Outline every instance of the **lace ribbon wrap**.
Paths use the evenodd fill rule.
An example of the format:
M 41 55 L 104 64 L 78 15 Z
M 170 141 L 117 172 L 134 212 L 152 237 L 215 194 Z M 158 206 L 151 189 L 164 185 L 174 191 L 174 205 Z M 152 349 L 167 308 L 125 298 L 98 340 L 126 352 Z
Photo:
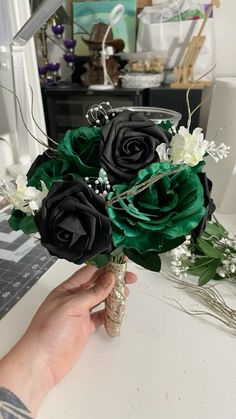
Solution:
M 111 262 L 106 265 L 106 270 L 113 273 L 115 277 L 115 284 L 113 289 L 105 301 L 105 327 L 107 334 L 111 337 L 119 337 L 120 333 L 121 326 L 124 315 L 126 298 L 125 297 L 125 276 L 127 267 L 127 263 L 119 263 Z

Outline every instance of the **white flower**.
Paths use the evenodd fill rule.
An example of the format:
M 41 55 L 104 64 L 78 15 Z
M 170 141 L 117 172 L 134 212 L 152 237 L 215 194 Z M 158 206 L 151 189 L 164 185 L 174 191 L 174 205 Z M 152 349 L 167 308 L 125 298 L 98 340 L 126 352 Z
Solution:
M 46 197 L 48 193 L 48 189 L 43 181 L 41 181 L 42 191 L 38 190 L 34 187 L 27 187 L 27 177 L 25 176 L 19 175 L 16 180 L 16 186 L 11 182 L 6 182 L 2 190 L 5 195 L 10 203 L 17 209 L 29 215 L 33 214 L 41 208 L 42 204 L 42 200 Z
M 185 127 L 181 126 L 177 134 L 172 137 L 171 143 L 170 158 L 173 163 L 178 164 L 187 164 L 193 166 L 197 165 L 203 158 L 207 148 L 208 142 L 204 138 L 201 128 L 195 128 L 192 134 Z
M 156 147 L 156 151 L 159 157 L 160 161 L 167 161 L 171 160 L 169 158 L 169 153 L 170 149 L 168 148 L 167 150 L 167 145 L 164 143 L 162 143 Z

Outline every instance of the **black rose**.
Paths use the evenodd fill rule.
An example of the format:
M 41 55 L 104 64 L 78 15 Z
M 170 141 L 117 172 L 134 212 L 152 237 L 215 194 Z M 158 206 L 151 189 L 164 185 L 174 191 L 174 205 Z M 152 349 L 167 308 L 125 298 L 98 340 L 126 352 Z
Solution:
M 41 243 L 53 255 L 80 264 L 101 253 L 108 253 L 111 249 L 111 228 L 110 221 L 106 212 L 105 203 L 92 189 L 88 188 L 86 183 L 78 179 L 79 180 L 64 181 L 54 182 L 47 196 L 43 201 L 41 210 L 35 216 L 35 222 L 41 237 Z
M 212 215 L 214 212 L 216 208 L 213 199 L 209 196 L 211 196 L 212 188 L 212 181 L 207 177 L 206 173 L 205 173 L 199 172 L 201 173 L 197 173 L 202 185 L 204 193 L 204 206 L 206 210 L 206 212 L 204 216 L 201 220 L 197 227 L 192 231 L 192 238 L 195 243 L 197 240 L 202 234 L 205 228 L 206 224 L 207 221 L 211 220 Z
M 162 143 L 169 145 L 169 137 L 168 133 L 140 113 L 125 110 L 112 119 L 108 124 L 101 129 L 100 152 L 100 160 L 101 166 L 107 173 L 109 180 L 112 184 L 118 184 L 125 181 L 129 181 L 135 178 L 139 170 L 151 163 L 159 161 L 159 157 L 156 151 L 156 147 Z

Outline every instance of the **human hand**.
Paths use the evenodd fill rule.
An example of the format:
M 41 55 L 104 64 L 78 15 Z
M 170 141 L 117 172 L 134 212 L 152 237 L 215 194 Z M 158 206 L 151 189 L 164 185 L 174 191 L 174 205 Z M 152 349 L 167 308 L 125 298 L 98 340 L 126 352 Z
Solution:
M 32 321 L 26 333 L 25 338 L 31 344 L 32 342 L 37 349 L 38 355 L 50 372 L 54 383 L 58 382 L 74 364 L 82 351 L 91 334 L 101 325 L 104 323 L 104 309 L 95 312 L 91 312 L 92 308 L 102 302 L 108 295 L 111 291 L 114 285 L 114 276 L 110 273 L 92 266 L 85 266 L 79 270 L 68 279 L 51 292 L 37 312 Z M 136 276 L 132 273 L 128 272 L 126 275 L 126 282 L 131 283 L 136 281 Z M 125 292 L 128 293 L 127 287 Z
M 92 308 L 104 300 L 113 288 L 114 282 L 114 275 L 92 266 L 84 266 L 51 292 L 39 308 L 24 335 L 16 345 L 0 363 L 0 384 L 13 391 L 31 410 L 35 414 L 42 400 L 50 389 L 54 385 L 70 370 L 78 358 L 90 336 L 104 321 L 104 310 L 91 312 Z M 126 283 L 130 284 L 136 281 L 136 276 L 128 271 L 126 275 Z

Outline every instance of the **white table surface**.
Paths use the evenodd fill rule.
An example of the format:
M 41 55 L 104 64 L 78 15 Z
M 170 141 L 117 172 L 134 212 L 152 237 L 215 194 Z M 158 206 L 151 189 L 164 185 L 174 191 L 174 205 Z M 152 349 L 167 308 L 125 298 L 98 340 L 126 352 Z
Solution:
M 236 419 L 236 338 L 212 319 L 203 319 L 187 315 L 176 306 L 174 299 L 178 300 L 185 308 L 195 308 L 200 307 L 193 297 L 187 296 L 185 291 L 176 288 L 171 282 L 157 274 L 140 269 L 131 263 L 129 269 L 138 273 L 138 282 L 130 287 L 131 291 L 127 303 L 126 314 L 120 338 L 112 339 L 107 337 L 103 329 L 94 334 L 81 357 L 71 372 L 52 390 L 43 403 L 38 415 L 38 419 L 150 419 Z M 0 322 L 0 357 L 10 348 L 22 334 L 36 309 L 52 288 L 58 284 L 73 272 L 78 267 L 64 261 L 58 261 Z M 236 303 L 236 284 L 223 283 L 221 291 L 230 303 Z M 219 217 L 230 230 L 235 230 L 236 215 Z

